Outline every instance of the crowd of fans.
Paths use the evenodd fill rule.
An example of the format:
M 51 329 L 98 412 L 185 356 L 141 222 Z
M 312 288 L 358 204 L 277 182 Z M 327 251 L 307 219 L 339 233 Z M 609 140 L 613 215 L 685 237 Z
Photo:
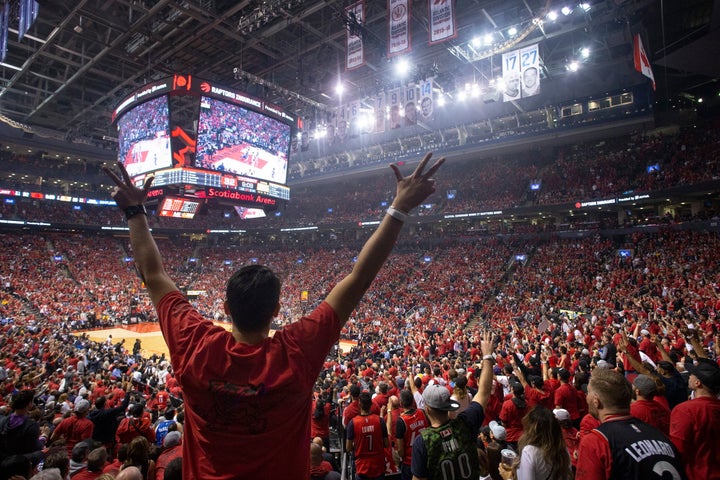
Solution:
M 597 234 L 580 238 L 527 235 L 484 235 L 447 226 L 408 231 L 340 335 L 353 348 L 333 349 L 317 381 L 311 436 L 320 440 L 310 451 L 314 473 L 328 480 L 337 463 L 323 464 L 322 448 L 331 453 L 330 431 L 341 431 L 361 390 L 375 392 L 376 411 L 390 419 L 390 439 L 402 389 L 420 392 L 430 383 L 446 384 L 462 404 L 477 386 L 481 331 L 491 330 L 496 338 L 494 387 L 478 442 L 487 476 L 500 479 L 499 450 L 521 447 L 525 414 L 539 404 L 556 411 L 575 467 L 579 439 L 597 425 L 586 404 L 587 384 L 594 369 L 617 369 L 633 382 L 637 396 L 633 414 L 659 427 L 677 446 L 690 478 L 710 478 L 696 469 L 714 461 L 705 452 L 720 448 L 711 437 L 694 446 L 678 436 L 679 421 L 671 413 L 689 401 L 687 368 L 709 362 L 717 368 L 720 351 L 717 315 L 720 311 L 719 232 L 700 231 L 676 225 L 652 232 L 641 229 L 610 237 Z M 182 390 L 166 357 L 144 354 L 140 342 L 92 341 L 81 331 L 119 325 L 132 319 L 155 322 L 157 315 L 144 292 L 127 241 L 101 234 L 57 233 L 5 233 L 0 236 L 0 326 L 0 479 L 35 478 L 180 478 L 183 415 Z M 420 215 L 564 202 L 691 185 L 718 178 L 717 131 L 700 129 L 636 140 L 626 139 L 552 150 L 551 154 L 520 159 L 494 158 L 475 163 L 448 164 L 438 179 L 437 195 L 418 211 Z M 284 285 L 275 328 L 281 328 L 311 310 L 352 267 L 354 253 L 364 239 L 362 230 L 296 240 L 291 237 L 265 244 L 248 238 L 237 243 L 179 237 L 157 239 L 166 270 L 205 318 L 227 322 L 223 307 L 225 279 L 240 266 L 253 263 L 266 264 L 281 275 Z M 261 225 L 340 223 L 381 217 L 394 190 L 386 180 L 373 177 L 299 189 L 281 216 L 259 221 Z M 2 218 L 90 225 L 120 225 L 121 217 L 114 208 L 85 205 L 78 211 L 66 204 L 34 201 L 1 204 Z M 541 193 L 528 195 L 529 182 L 540 178 Z M 709 379 L 707 386 L 716 398 L 720 387 Z M 665 407 L 648 416 L 649 402 Z M 151 219 L 155 226 L 174 225 L 168 220 Z M 196 222 L 208 227 L 212 220 L 206 215 Z M 396 469 L 389 450 L 388 471 Z M 649 173 L 647 165 L 661 165 Z
M 657 234 L 637 233 L 618 240 L 595 238 L 541 241 L 485 239 L 471 244 L 457 239 L 424 248 L 410 243 L 394 254 L 343 331 L 343 338 L 358 345 L 350 350 L 332 352 L 318 380 L 317 396 L 329 405 L 347 405 L 353 385 L 380 393 L 375 401 L 385 402 L 419 374 L 419 388 L 431 381 L 475 388 L 479 331 L 491 328 L 497 339 L 496 393 L 487 408 L 485 423 L 501 421 L 482 433 L 484 439 L 515 443 L 522 433 L 522 415 L 537 402 L 538 392 L 566 381 L 581 399 L 591 369 L 613 367 L 632 375 L 681 375 L 685 364 L 698 356 L 717 357 L 717 313 L 720 309 L 720 280 L 716 266 L 720 237 L 714 232 L 666 231 Z M 34 465 L 44 457 L 44 467 L 87 471 L 88 479 L 132 465 L 140 467 L 142 478 L 153 478 L 151 465 L 160 466 L 163 453 L 154 428 L 172 416 L 182 431 L 182 392 L 165 357 L 143 356 L 141 348 L 112 341 L 93 342 L 76 330 L 117 324 L 133 312 L 142 312 L 150 322 L 155 317 L 127 255 L 128 246 L 110 238 L 55 234 L 44 237 L 3 235 L 2 282 L 2 353 L 0 357 L 0 376 L 5 414 L 14 409 L 37 421 Z M 280 272 L 285 283 L 277 329 L 311 309 L 350 268 L 351 249 L 261 248 L 240 251 L 224 245 L 208 246 L 161 241 L 160 247 L 172 277 L 189 289 L 205 292 L 192 301 L 207 318 L 225 321 L 222 305 L 225 278 L 238 266 L 255 262 L 266 264 Z M 672 407 L 689 398 L 682 380 L 665 390 Z M 67 436 L 61 422 L 85 423 L 86 438 Z M 577 407 L 566 407 L 577 429 L 585 408 L 580 399 Z M 511 408 L 512 398 L 521 398 L 526 409 Z M 632 257 L 618 256 L 618 249 L 632 249 Z M 30 399 L 25 411 L 17 405 L 18 399 Z M 123 422 L 138 428 L 122 428 Z M 525 261 L 515 258 L 522 251 Z

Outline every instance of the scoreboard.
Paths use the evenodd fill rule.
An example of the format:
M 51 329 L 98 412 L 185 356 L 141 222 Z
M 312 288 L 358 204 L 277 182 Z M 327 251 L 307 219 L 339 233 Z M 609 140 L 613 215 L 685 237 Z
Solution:
M 154 176 L 153 187 L 148 198 L 168 207 L 159 209 L 161 215 L 190 219 L 204 202 L 261 208 L 267 211 L 277 209 L 279 201 L 290 200 L 290 190 L 286 185 L 289 152 L 293 129 L 298 127 L 296 117 L 267 102 L 189 75 L 176 75 L 142 87 L 122 101 L 113 112 L 113 121 L 118 125 L 119 157 L 136 185 L 142 186 L 149 176 Z M 193 205 L 193 212 L 177 210 L 179 197 L 189 200 L 186 209 Z

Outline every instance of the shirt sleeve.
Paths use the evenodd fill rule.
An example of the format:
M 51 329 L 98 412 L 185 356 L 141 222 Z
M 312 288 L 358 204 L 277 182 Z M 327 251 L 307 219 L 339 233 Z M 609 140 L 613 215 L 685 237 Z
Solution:
M 606 480 L 610 478 L 612 467 L 612 455 L 606 438 L 595 429 L 583 437 L 580 442 L 578 453 L 576 480 Z
M 535 447 L 531 445 L 526 445 L 522 452 L 516 475 L 518 479 L 533 479 L 538 478 L 535 471 L 536 455 L 536 451 Z
M 354 440 L 354 428 L 353 421 L 350 421 L 347 426 L 346 433 L 346 439 L 352 441 Z
M 411 467 L 411 471 L 414 476 L 421 478 L 428 478 L 427 465 L 427 453 L 422 435 L 417 435 L 412 446 Z
M 398 417 L 396 422 L 395 431 L 396 438 L 401 439 L 403 439 L 405 434 L 406 427 L 405 423 L 401 417 Z

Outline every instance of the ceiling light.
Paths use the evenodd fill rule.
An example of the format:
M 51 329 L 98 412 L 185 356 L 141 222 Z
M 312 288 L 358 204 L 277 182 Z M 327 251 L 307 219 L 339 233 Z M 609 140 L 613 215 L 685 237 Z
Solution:
M 551 21 L 556 21 L 558 17 L 558 15 L 557 11 L 552 10 L 547 14 L 547 18 Z
M 577 71 L 579 67 L 579 63 L 576 61 L 572 61 L 566 66 L 567 70 L 572 71 L 570 72 L 575 72 Z
M 408 73 L 410 68 L 409 63 L 406 58 L 401 58 L 397 63 L 395 68 L 396 72 L 396 74 L 400 76 L 404 76 Z
M 510 27 L 507 32 L 509 36 L 514 36 L 518 33 L 517 28 L 513 27 Z
M 581 56 L 586 59 L 587 58 L 590 56 L 590 49 L 586 47 L 585 47 L 581 49 Z
M 471 40 L 471 45 L 475 48 L 479 48 L 481 45 L 482 47 L 482 41 L 480 37 L 476 36 Z
M 570 15 L 572 12 L 572 8 L 566 6 L 561 9 L 561 13 L 566 16 Z

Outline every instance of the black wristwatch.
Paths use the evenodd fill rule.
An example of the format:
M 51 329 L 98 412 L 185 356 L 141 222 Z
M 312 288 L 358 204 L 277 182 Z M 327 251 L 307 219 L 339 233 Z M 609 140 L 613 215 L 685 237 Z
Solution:
M 143 215 L 147 216 L 147 211 L 144 205 L 140 204 L 141 205 L 133 205 L 128 207 L 124 209 L 124 212 L 127 220 L 139 214 L 143 214 Z

